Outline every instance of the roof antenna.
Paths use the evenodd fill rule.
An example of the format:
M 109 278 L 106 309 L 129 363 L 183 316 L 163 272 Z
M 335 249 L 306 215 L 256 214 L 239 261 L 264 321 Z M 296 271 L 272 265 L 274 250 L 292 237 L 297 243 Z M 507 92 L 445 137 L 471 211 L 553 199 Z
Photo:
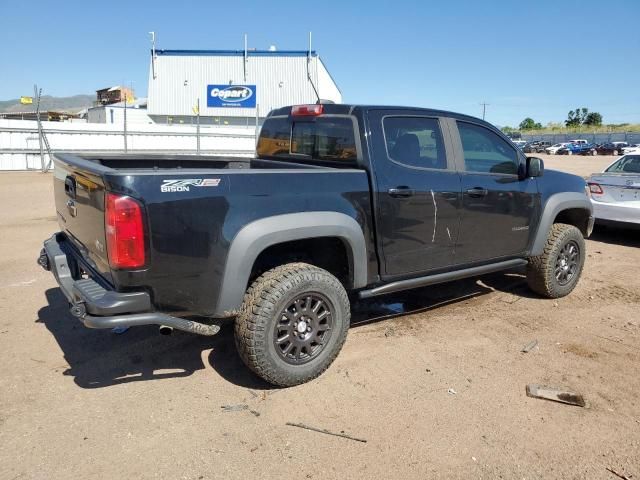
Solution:
M 247 72 L 248 52 L 248 47 L 247 43 L 248 43 L 247 35 L 245 32 L 244 37 L 244 59 L 243 66 L 244 76 L 244 80 L 245 84 L 247 80 Z
M 152 49 L 152 62 L 151 66 L 152 70 L 152 78 L 156 80 L 156 71 L 155 67 L 156 55 L 156 36 L 154 31 L 149 32 L 149 33 L 151 37 Z
M 307 59 L 307 77 L 312 87 L 317 98 L 317 104 L 321 103 L 320 97 L 316 88 L 316 87 L 313 82 L 310 71 L 310 66 L 312 51 L 312 33 L 310 30 L 309 35 L 309 45 Z

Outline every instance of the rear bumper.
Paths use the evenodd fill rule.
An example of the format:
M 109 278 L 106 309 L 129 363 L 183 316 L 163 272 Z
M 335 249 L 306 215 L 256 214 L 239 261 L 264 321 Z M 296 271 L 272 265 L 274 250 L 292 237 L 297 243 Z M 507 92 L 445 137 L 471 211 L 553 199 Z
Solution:
M 593 211 L 596 220 L 604 220 L 614 222 L 640 224 L 640 209 L 638 206 L 618 205 L 609 203 L 599 202 L 592 199 Z
M 203 335 L 215 335 L 219 330 L 219 325 L 209 325 L 153 311 L 150 295 L 145 291 L 129 292 L 117 292 L 102 285 L 92 278 L 81 278 L 81 264 L 74 249 L 70 245 L 63 234 L 56 234 L 45 242 L 37 261 L 45 270 L 52 272 L 61 290 L 71 305 L 70 311 L 72 315 L 82 321 L 86 327 L 98 329 L 156 324 Z

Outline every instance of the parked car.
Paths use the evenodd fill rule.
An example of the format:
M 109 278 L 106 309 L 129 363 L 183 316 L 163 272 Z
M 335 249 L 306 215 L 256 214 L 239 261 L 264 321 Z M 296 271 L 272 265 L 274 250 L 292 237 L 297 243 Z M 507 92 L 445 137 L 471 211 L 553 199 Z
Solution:
M 640 153 L 640 144 L 633 144 L 626 147 L 622 148 L 622 154 L 625 155 L 633 153 Z
M 592 175 L 588 180 L 596 221 L 603 223 L 611 222 L 629 224 L 640 226 L 640 154 L 634 154 L 621 157 L 606 168 L 603 173 Z
M 552 146 L 552 142 L 542 141 L 537 141 L 531 143 L 523 148 L 524 153 L 545 153 L 546 149 Z
M 573 143 L 569 143 L 564 147 L 558 150 L 556 154 L 563 155 L 584 155 L 591 154 L 594 148 L 594 144 Z
M 599 144 L 594 147 L 594 154 L 599 155 L 617 155 L 621 152 L 623 148 L 629 145 L 625 142 L 611 142 L 609 143 Z
M 568 143 L 557 143 L 549 147 L 545 148 L 545 152 L 552 155 L 557 154 L 560 149 L 564 148 L 567 144 Z
M 545 169 L 541 159 L 527 156 L 494 126 L 466 115 L 416 108 L 318 104 L 278 108 L 264 120 L 254 158 L 127 154 L 82 155 L 55 153 L 54 197 L 60 231 L 45 241 L 37 262 L 52 273 L 70 304 L 70 314 L 89 328 L 109 328 L 156 324 L 165 334 L 175 329 L 209 336 L 217 333 L 224 318 L 235 324 L 235 344 L 244 363 L 264 380 L 280 386 L 296 385 L 317 377 L 333 362 L 345 341 L 350 323 L 350 298 L 362 299 L 517 267 L 526 267 L 528 285 L 540 295 L 553 299 L 569 294 L 578 283 L 586 256 L 584 239 L 592 232 L 593 216 L 584 178 Z

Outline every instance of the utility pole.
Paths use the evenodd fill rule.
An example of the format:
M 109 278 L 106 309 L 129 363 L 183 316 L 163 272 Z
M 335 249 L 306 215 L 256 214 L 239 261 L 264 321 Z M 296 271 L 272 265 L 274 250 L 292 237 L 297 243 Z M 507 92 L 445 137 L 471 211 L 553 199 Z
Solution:
M 43 138 L 43 134 L 41 121 L 40 114 L 40 110 L 41 88 L 39 91 L 37 85 L 34 85 L 34 95 L 36 99 L 36 115 L 38 132 L 39 146 L 41 162 L 41 169 L 44 173 L 45 169 L 44 159 Z
M 485 102 L 483 102 L 479 104 L 482 105 L 483 108 L 482 119 L 485 120 L 486 109 L 486 105 L 487 106 L 491 105 Z
M 124 146 L 124 152 L 128 154 L 127 135 L 127 97 L 126 88 L 125 90 L 124 111 L 124 122 L 123 126 Z

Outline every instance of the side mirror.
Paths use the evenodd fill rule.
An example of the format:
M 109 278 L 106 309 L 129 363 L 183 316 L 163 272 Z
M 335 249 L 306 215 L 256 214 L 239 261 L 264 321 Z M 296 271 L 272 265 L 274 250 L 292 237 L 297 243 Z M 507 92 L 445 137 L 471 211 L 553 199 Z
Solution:
M 527 157 L 526 162 L 526 178 L 542 177 L 544 170 L 544 164 L 543 160 L 537 157 Z

